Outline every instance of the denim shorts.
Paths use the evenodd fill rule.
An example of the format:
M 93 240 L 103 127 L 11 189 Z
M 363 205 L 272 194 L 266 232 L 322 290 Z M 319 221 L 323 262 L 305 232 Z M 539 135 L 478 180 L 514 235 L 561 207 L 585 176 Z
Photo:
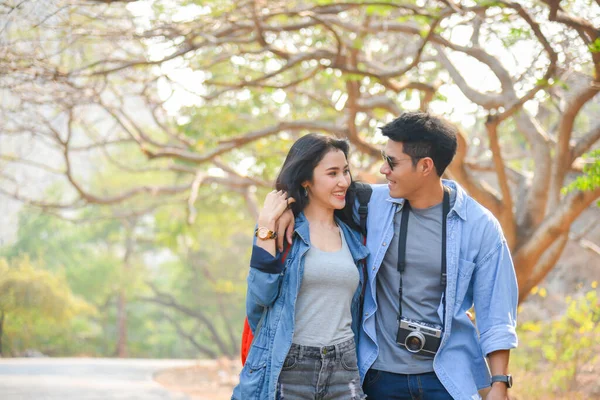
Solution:
M 339 344 L 322 347 L 315 347 L 292 344 L 281 371 L 277 387 L 277 400 L 303 400 L 307 399 L 320 400 L 361 400 L 367 398 L 362 390 L 357 364 L 356 349 L 354 339 L 350 339 Z

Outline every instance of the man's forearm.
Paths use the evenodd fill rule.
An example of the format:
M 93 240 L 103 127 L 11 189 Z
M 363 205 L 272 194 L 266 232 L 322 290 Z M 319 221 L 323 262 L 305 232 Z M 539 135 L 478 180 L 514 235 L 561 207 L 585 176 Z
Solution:
M 492 376 L 495 375 L 508 375 L 508 369 L 510 350 L 499 350 L 488 354 L 489 364 Z M 486 399 L 501 399 L 503 400 L 508 398 L 507 393 L 507 385 L 503 382 L 495 382 L 492 386 L 492 390 L 487 394 Z
M 499 350 L 493 352 L 488 355 L 490 369 L 492 375 L 508 375 L 508 370 L 510 351 L 508 350 Z

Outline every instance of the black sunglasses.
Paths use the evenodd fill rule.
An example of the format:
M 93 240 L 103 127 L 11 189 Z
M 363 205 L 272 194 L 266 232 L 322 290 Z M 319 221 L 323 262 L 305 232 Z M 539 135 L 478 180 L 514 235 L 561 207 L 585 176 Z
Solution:
M 381 151 L 381 155 L 383 159 L 383 161 L 387 163 L 389 166 L 392 171 L 394 168 L 399 162 L 407 160 L 419 160 L 425 157 L 417 157 L 405 158 L 397 160 L 385 154 L 385 153 L 382 149 Z
M 392 171 L 397 164 L 397 162 L 393 160 L 390 156 L 386 155 L 384 151 L 382 150 L 381 149 L 381 154 L 383 161 L 387 163 L 390 168 Z

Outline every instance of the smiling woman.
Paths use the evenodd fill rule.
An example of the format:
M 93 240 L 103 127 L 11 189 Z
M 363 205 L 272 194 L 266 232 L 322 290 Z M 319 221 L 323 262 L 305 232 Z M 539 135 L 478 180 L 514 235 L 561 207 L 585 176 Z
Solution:
M 345 199 L 352 182 L 348 164 L 348 142 L 322 135 L 310 134 L 298 140 L 289 151 L 276 182 L 276 189 L 267 195 L 264 206 L 258 218 L 257 239 L 253 249 L 248 280 L 247 309 L 248 321 L 254 333 L 254 340 L 240 377 L 240 383 L 234 390 L 233 399 L 274 399 L 278 396 L 288 399 L 302 399 L 326 392 L 328 396 L 352 399 L 364 399 L 358 372 L 355 338 L 360 315 L 361 289 L 364 279 L 361 273 L 360 263 L 368 254 L 355 223 L 344 218 L 344 208 L 353 206 Z M 273 234 L 282 215 L 288 208 L 292 209 L 295 219 L 295 234 L 284 265 Z
M 323 210 L 331 210 L 340 209 L 344 207 L 346 203 L 346 191 L 351 183 L 351 179 L 346 156 L 341 150 L 330 150 L 323 158 L 314 170 L 312 182 L 308 181 L 302 185 L 307 194 L 311 196 L 312 205 L 309 210 L 319 209 L 318 205 L 322 206 Z M 305 209 L 305 213 L 309 211 Z

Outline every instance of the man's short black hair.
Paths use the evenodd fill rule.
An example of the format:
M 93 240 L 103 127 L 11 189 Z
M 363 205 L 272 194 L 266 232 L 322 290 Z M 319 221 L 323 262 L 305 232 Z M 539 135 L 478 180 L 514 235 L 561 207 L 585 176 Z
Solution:
M 405 112 L 393 121 L 381 128 L 382 134 L 392 140 L 403 144 L 403 149 L 404 153 L 410 156 L 414 167 L 421 158 L 429 157 L 433 160 L 437 174 L 441 177 L 445 170 L 452 160 L 456 153 L 457 145 L 457 132 L 455 127 L 449 123 L 428 113 L 420 112 Z

